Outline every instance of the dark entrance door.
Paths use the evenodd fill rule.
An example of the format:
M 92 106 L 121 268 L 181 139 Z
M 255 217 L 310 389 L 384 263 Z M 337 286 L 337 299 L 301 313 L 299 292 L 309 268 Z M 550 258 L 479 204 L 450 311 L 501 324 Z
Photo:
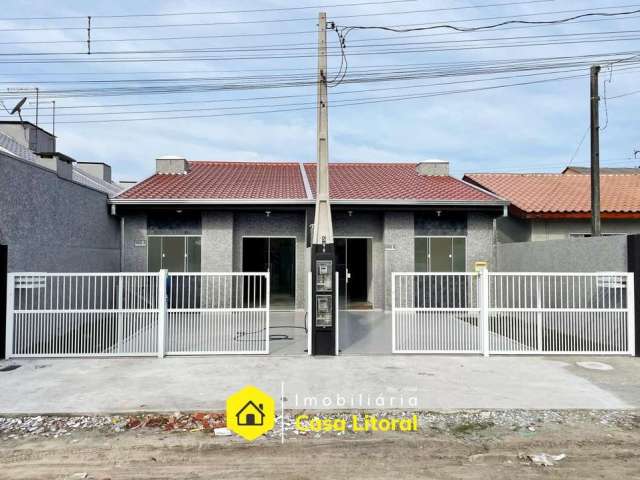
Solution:
M 369 300 L 370 265 L 371 249 L 371 239 L 365 238 L 335 238 L 334 242 L 336 254 L 336 265 L 340 280 L 340 307 L 343 309 L 371 309 L 372 305 Z
M 243 242 L 243 255 L 242 269 L 246 272 L 270 272 L 271 307 L 279 309 L 295 309 L 295 238 L 286 238 L 244 237 Z

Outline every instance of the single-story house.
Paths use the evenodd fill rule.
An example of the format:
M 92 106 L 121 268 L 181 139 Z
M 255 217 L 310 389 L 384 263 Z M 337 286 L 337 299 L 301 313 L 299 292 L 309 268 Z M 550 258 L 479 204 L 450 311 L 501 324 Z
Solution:
M 498 243 L 551 240 L 589 236 L 591 231 L 590 221 L 591 215 L 591 198 L 590 175 L 578 172 L 566 170 L 562 173 L 474 173 L 464 175 L 463 180 L 493 193 L 509 201 L 509 217 L 497 221 L 497 239 Z M 601 226 L 603 235 L 611 235 L 640 233 L 640 175 L 632 174 L 600 174 L 601 194 Z
M 112 212 L 121 218 L 122 271 L 156 271 L 164 267 L 170 271 L 219 272 L 237 271 L 270 272 L 272 307 L 282 309 L 304 309 L 306 305 L 306 285 L 310 262 L 309 238 L 314 216 L 317 165 L 310 163 L 285 163 L 206 161 L 189 161 L 180 157 L 157 158 L 155 174 L 110 200 Z M 420 163 L 335 163 L 330 165 L 330 192 L 338 270 L 341 276 L 341 300 L 343 305 L 356 309 L 391 309 L 391 272 L 473 270 L 475 262 L 491 260 L 494 219 L 504 213 L 508 202 L 476 186 L 448 175 L 448 162 L 433 161 Z

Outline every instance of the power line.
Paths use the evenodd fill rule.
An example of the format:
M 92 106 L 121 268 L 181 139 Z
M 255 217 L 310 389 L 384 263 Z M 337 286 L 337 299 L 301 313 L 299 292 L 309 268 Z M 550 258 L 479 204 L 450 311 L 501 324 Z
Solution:
M 92 15 L 92 18 L 115 18 L 161 17 L 178 16 L 194 16 L 251 13 L 263 13 L 281 11 L 288 11 L 347 7 L 370 6 L 403 3 L 417 2 L 419 0 L 388 0 L 385 1 L 354 3 L 331 4 L 307 6 L 285 7 L 256 9 L 234 10 L 208 11 L 183 12 L 161 13 L 153 13 L 102 15 Z M 430 9 L 429 12 L 446 11 L 450 11 L 481 8 L 498 7 L 552 2 L 556 0 L 527 0 L 523 1 L 508 2 L 479 5 Z M 86 19 L 86 15 L 80 16 L 60 16 L 38 17 L 10 17 L 0 18 L 0 21 L 21 21 L 44 20 L 57 20 Z
M 287 18 L 217 22 L 182 23 L 166 24 L 120 25 L 92 26 L 91 30 L 114 30 L 170 28 L 191 28 L 226 25 L 241 25 L 292 22 L 309 22 L 316 21 L 316 17 L 304 17 L 302 18 Z M 564 23 L 559 21 L 552 22 L 536 21 L 521 21 L 512 20 L 491 26 L 469 28 L 457 27 L 451 25 L 434 25 L 430 27 L 424 27 L 409 29 L 404 29 L 390 26 L 363 27 L 358 25 L 357 29 L 379 29 L 397 32 L 409 31 L 426 30 L 451 27 L 451 29 L 459 31 L 475 31 L 513 23 L 530 24 L 543 24 Z M 624 8 L 638 5 L 615 6 L 531 13 L 527 14 L 515 14 L 504 16 L 485 17 L 459 20 L 450 23 L 459 23 L 507 18 L 557 14 L 562 13 L 579 12 L 587 10 L 602 10 L 610 8 Z M 419 13 L 433 13 L 434 9 L 423 9 L 421 10 L 397 11 L 336 16 L 332 18 L 339 19 L 381 16 L 404 15 L 413 15 Z M 79 27 L 31 27 L 0 29 L 1 32 L 48 31 L 86 31 L 86 26 Z M 593 12 L 587 14 L 577 15 L 571 19 L 577 19 L 592 16 L 604 16 L 625 15 L 625 13 L 600 14 Z M 313 33 L 318 31 L 313 29 Z
M 348 100 L 341 103 L 332 102 L 332 108 L 339 107 L 392 102 L 449 95 L 492 90 L 509 87 L 531 85 L 580 78 L 584 78 L 586 74 L 580 74 L 546 79 L 482 87 L 434 92 L 424 94 L 384 96 L 369 100 Z M 305 107 L 303 106 L 290 108 L 215 114 L 176 116 L 144 118 L 106 119 L 74 121 L 68 121 L 56 122 L 62 124 L 77 124 L 127 122 L 145 121 L 154 120 L 169 120 L 193 118 L 208 118 L 234 116 L 240 116 L 310 110 L 316 110 L 315 101 L 313 106 Z M 264 106 L 264 108 L 270 108 L 270 106 Z

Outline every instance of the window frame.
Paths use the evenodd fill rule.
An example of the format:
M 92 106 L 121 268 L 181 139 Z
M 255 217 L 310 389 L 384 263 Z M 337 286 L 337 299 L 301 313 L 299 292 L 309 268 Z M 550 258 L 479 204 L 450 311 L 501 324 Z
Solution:
M 467 272 L 468 257 L 467 244 L 467 235 L 415 235 L 414 238 L 414 271 L 415 269 L 416 260 L 415 255 L 415 239 L 423 238 L 428 240 L 427 255 L 427 268 L 426 272 L 432 273 L 431 266 L 431 243 L 430 239 L 435 238 L 445 238 L 451 240 L 451 263 L 450 261 L 451 269 L 449 272 L 441 272 L 444 273 L 458 273 Z M 457 239 L 455 238 L 460 238 L 464 240 L 464 263 L 465 269 L 461 272 L 457 272 L 453 270 L 454 261 L 453 248 L 453 239 Z

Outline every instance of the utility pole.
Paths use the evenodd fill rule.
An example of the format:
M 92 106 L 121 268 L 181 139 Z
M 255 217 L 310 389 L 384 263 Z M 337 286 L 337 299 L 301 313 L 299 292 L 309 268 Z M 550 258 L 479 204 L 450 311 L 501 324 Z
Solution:
M 328 106 L 327 73 L 326 20 L 326 13 L 322 12 L 319 15 L 318 67 L 317 94 L 317 181 L 316 204 L 313 241 L 313 245 L 333 244 L 333 235 L 329 197 L 328 146 Z
M 599 88 L 599 80 L 598 76 L 601 69 L 600 65 L 593 65 L 590 70 L 590 122 L 591 144 L 591 166 L 590 170 L 591 176 L 591 230 L 592 236 L 600 236 L 601 232 L 600 199 L 600 166 L 599 157 L 600 153 L 599 144 Z
M 320 12 L 318 26 L 319 35 L 318 44 L 317 114 L 317 149 L 316 196 L 311 258 L 312 286 L 312 312 L 311 343 L 313 355 L 336 355 L 336 311 L 335 258 L 331 212 L 329 196 L 328 133 L 327 53 L 326 38 L 327 21 L 325 12 Z

